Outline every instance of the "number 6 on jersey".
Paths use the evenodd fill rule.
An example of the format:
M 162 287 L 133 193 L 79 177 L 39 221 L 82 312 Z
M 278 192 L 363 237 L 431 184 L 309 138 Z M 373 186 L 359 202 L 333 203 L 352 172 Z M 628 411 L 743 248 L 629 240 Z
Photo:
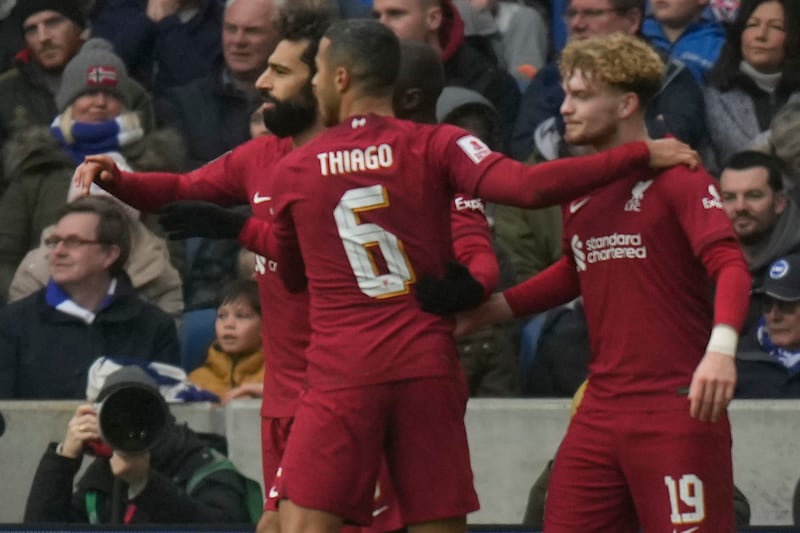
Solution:
M 381 185 L 350 189 L 343 195 L 334 211 L 334 217 L 343 246 L 351 267 L 361 291 L 368 296 L 379 299 L 388 298 L 408 293 L 410 284 L 416 280 L 413 270 L 401 242 L 395 235 L 375 223 L 360 223 L 360 213 L 371 210 L 385 208 L 390 205 L 385 188 Z M 372 255 L 374 246 L 378 247 L 386 262 L 388 273 L 380 274 Z

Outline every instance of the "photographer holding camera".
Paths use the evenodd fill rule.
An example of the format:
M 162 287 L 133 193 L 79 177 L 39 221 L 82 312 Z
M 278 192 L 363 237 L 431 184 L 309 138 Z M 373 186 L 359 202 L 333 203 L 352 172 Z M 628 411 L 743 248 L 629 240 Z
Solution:
M 108 376 L 94 403 L 79 405 L 68 424 L 62 443 L 50 443 L 39 464 L 28 496 L 24 519 L 26 523 L 155 524 L 253 524 L 253 513 L 260 514 L 262 499 L 257 484 L 240 473 L 229 460 L 213 449 L 186 425 L 176 423 L 154 380 L 139 366 L 125 366 Z M 74 485 L 85 454 L 95 455 L 94 460 Z

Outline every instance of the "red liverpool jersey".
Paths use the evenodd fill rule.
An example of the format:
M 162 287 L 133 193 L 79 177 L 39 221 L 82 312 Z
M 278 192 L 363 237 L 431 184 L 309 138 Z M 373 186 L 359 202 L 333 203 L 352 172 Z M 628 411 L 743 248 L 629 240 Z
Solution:
M 564 224 L 563 242 L 566 286 L 581 287 L 590 341 L 589 385 L 584 402 L 590 404 L 599 400 L 605 407 L 631 409 L 673 408 L 687 405 L 686 395 L 694 371 L 705 352 L 713 321 L 712 282 L 700 258 L 701 254 L 737 242 L 730 222 L 723 210 L 716 182 L 704 172 L 692 172 L 683 167 L 674 167 L 662 173 L 644 172 L 598 190 L 563 206 Z M 529 289 L 537 284 L 532 280 L 506 292 L 509 302 L 517 313 L 536 297 Z
M 528 168 L 492 152 L 479 140 L 456 127 L 421 125 L 391 118 L 370 115 L 350 118 L 285 157 L 276 170 L 276 213 L 274 235 L 283 279 L 296 288 L 304 271 L 311 296 L 312 338 L 308 353 L 310 384 L 323 388 L 336 388 L 450 373 L 458 366 L 451 321 L 421 311 L 413 295 L 414 282 L 424 276 L 442 276 L 453 253 L 450 222 L 450 202 L 455 192 L 534 207 L 563 200 L 610 180 L 609 175 L 648 161 L 643 142 L 599 157 Z M 595 177 L 583 177 L 589 168 Z

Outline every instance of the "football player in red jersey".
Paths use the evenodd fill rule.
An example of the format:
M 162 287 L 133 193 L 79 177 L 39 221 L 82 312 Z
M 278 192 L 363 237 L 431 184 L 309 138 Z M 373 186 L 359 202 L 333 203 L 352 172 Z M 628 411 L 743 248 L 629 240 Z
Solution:
M 460 330 L 466 331 L 479 324 L 543 311 L 582 295 L 591 347 L 588 384 L 580 407 L 572 420 L 554 462 L 545 513 L 545 532 L 657 532 L 734 532 L 731 435 L 726 408 L 733 396 L 736 378 L 734 355 L 748 305 L 750 278 L 733 229 L 723 210 L 717 184 L 706 172 L 690 172 L 680 166 L 666 170 L 629 172 L 628 177 L 564 205 L 563 258 L 541 274 L 490 299 L 484 306 L 461 317 Z M 617 34 L 568 44 L 562 54 L 561 67 L 567 97 L 560 108 L 566 122 L 566 141 L 602 150 L 647 137 L 643 116 L 644 105 L 659 89 L 664 65 L 648 45 L 633 37 Z

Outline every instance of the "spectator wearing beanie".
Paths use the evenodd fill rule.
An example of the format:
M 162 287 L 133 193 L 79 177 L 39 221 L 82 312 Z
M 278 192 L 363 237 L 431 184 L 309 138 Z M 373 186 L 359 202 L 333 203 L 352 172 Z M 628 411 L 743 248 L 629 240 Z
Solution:
M 54 97 L 59 89 L 63 72 L 68 62 L 77 55 L 84 43 L 86 36 L 87 21 L 76 0 L 22 0 L 18 1 L 12 16 L 19 22 L 24 39 L 25 48 L 16 56 L 13 68 L 0 76 L 0 149 L 4 146 L 15 132 L 34 126 L 48 125 L 59 112 Z M 150 126 L 154 121 L 151 98 L 140 85 L 129 80 L 120 89 L 128 95 L 128 108 L 140 111 L 145 125 Z M 13 178 L 4 169 L 0 169 L 0 194 Z
M 20 131 L 8 143 L 4 164 L 9 174 L 15 178 L 0 201 L 0 296 L 5 302 L 10 282 L 27 252 L 39 246 L 43 230 L 56 222 L 58 212 L 68 200 L 74 168 L 88 155 L 109 154 L 122 168 L 159 171 L 177 171 L 183 167 L 185 151 L 177 131 L 159 131 L 146 135 L 138 114 L 128 109 L 130 98 L 123 88 L 130 82 L 124 63 L 113 52 L 111 44 L 101 39 L 89 39 L 64 70 L 60 87 L 54 98 L 59 113 L 48 127 L 37 126 Z M 171 264 L 164 240 L 152 236 L 152 255 L 141 263 L 148 273 L 133 284 L 137 288 L 163 275 L 168 277 L 151 300 L 160 305 L 165 297 L 163 308 L 176 317 L 182 309 L 182 290 L 179 277 Z M 21 264 L 24 272 L 44 272 L 42 262 L 29 257 Z

